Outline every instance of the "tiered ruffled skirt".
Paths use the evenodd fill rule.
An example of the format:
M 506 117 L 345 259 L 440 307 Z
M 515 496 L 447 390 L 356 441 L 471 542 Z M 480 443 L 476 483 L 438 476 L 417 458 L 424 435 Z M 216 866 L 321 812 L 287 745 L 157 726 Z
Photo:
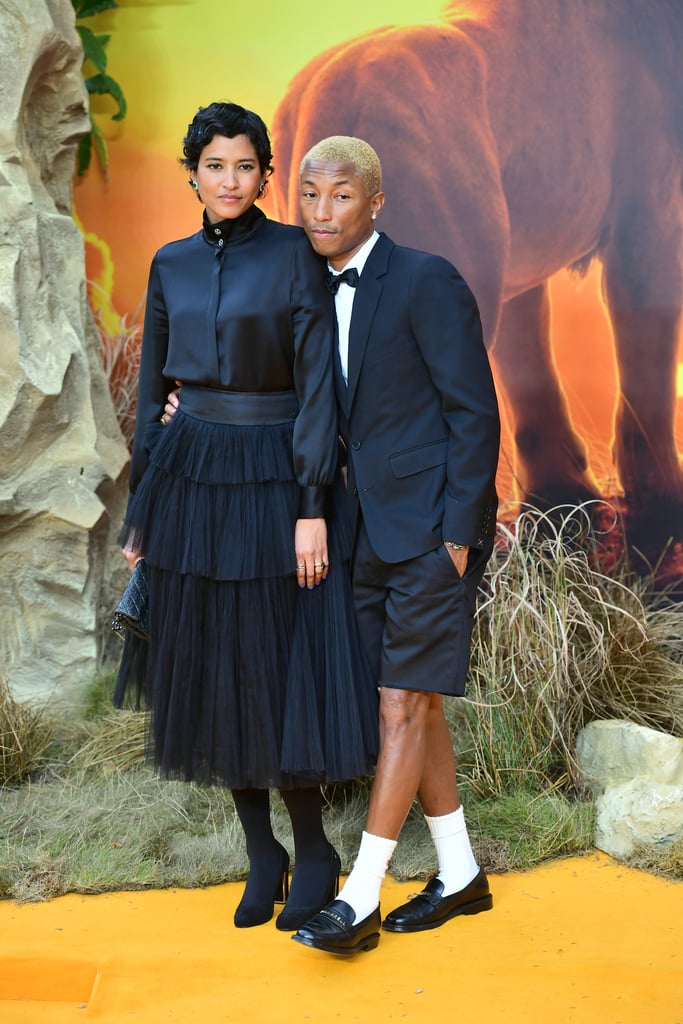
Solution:
M 147 643 L 127 635 L 114 702 L 144 699 L 149 712 L 149 758 L 164 776 L 200 780 L 236 788 L 286 788 L 358 777 L 372 771 L 378 743 L 377 690 L 361 647 L 354 614 L 348 567 L 350 540 L 341 483 L 334 488 L 334 510 L 328 522 L 329 576 L 312 590 L 298 588 L 293 543 L 300 491 L 293 473 L 292 448 L 293 421 L 257 424 L 209 422 L 180 409 L 154 441 L 147 469 L 130 504 L 122 538 L 144 552 L 148 575 L 150 639 Z

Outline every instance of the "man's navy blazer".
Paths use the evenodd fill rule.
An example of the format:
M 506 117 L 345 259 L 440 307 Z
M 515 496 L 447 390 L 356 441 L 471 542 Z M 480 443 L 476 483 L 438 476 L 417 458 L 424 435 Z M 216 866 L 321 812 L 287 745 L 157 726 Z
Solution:
M 340 408 L 340 429 L 349 454 L 348 492 L 355 522 L 359 503 L 372 547 L 383 561 L 394 563 L 426 553 L 446 539 L 480 549 L 494 532 L 497 504 L 495 481 L 500 435 L 498 407 L 475 298 L 457 270 L 443 258 L 396 245 L 382 233 L 366 260 L 355 295 L 349 335 L 348 388 L 344 382 L 337 357 L 337 391 Z

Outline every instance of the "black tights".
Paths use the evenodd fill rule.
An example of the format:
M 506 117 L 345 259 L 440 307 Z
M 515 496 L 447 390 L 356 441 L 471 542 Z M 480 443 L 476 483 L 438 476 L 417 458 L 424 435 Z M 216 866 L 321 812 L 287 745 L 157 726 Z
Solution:
M 296 905 L 305 905 L 315 901 L 319 891 L 329 877 L 331 860 L 334 855 L 323 828 L 322 817 L 322 797 L 319 785 L 279 791 L 289 814 L 292 826 L 296 866 L 293 876 L 289 901 Z M 250 900 L 260 898 L 261 890 L 270 891 L 282 865 L 283 849 L 274 836 L 270 816 L 270 798 L 268 790 L 254 789 L 232 790 L 233 800 L 244 831 L 250 864 L 249 882 Z
M 295 849 L 296 861 L 315 859 L 328 851 L 329 845 L 324 832 L 322 820 L 322 798 L 319 786 L 280 791 L 291 820 Z M 256 789 L 234 789 L 232 794 L 236 809 L 244 830 L 249 858 L 254 861 L 272 852 L 277 843 L 272 830 L 270 815 L 270 796 L 268 790 Z

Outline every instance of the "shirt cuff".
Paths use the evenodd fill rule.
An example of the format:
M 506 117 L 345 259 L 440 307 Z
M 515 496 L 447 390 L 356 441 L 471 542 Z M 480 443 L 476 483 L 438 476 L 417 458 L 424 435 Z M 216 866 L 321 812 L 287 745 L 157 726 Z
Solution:
M 311 518 L 327 518 L 329 511 L 329 487 L 325 486 L 300 486 L 300 493 L 298 518 L 306 519 Z

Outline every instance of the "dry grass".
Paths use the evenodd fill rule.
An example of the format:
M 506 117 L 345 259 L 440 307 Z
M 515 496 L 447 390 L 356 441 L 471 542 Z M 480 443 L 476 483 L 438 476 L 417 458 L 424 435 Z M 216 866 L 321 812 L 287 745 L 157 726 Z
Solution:
M 78 775 L 34 784 L 7 793 L 0 809 L 0 896 L 21 901 L 40 901 L 68 892 L 95 893 L 124 889 L 183 887 L 189 888 L 244 878 L 249 868 L 242 833 L 228 790 L 159 780 L 150 770 L 142 768 L 96 775 Z M 474 851 L 487 871 L 523 870 L 547 858 L 580 853 L 592 846 L 592 807 L 554 795 L 533 797 L 523 794 L 485 804 L 467 803 Z M 363 794 L 347 792 L 343 800 L 328 805 L 325 812 L 326 834 L 340 853 L 344 872 L 352 867 L 368 807 Z M 392 863 L 392 874 L 399 879 L 426 878 L 435 868 L 434 850 L 421 814 L 414 812 L 406 825 Z M 290 823 L 278 794 L 272 796 L 272 816 L 275 834 L 293 852 Z
M 160 781 L 146 768 L 91 777 L 77 774 L 47 781 L 7 794 L 0 811 L 0 883 L 4 895 L 20 900 L 42 900 L 64 892 L 94 893 L 126 888 L 166 887 L 174 885 L 193 886 L 222 881 L 244 870 L 245 855 L 229 792 Z
M 679 881 L 683 880 L 683 837 L 666 846 L 650 844 L 641 844 L 636 847 L 632 855 L 626 858 L 626 862 L 630 867 L 646 871 L 673 880 Z
M 115 772 L 122 772 L 139 767 L 144 763 L 145 727 L 145 716 L 137 711 L 109 711 L 96 718 L 82 723 L 83 741 L 69 760 L 67 766 L 70 771 L 86 775 L 101 773 L 105 775 Z
M 458 703 L 453 712 L 453 729 L 464 752 L 460 766 L 476 794 L 483 799 L 514 792 L 520 787 L 538 791 L 556 788 L 581 791 L 574 747 L 577 732 L 590 721 L 603 718 L 623 718 L 675 734 L 683 734 L 683 607 L 654 592 L 654 580 L 632 576 L 623 568 L 601 573 L 596 560 L 597 538 L 591 533 L 588 509 L 581 507 L 546 515 L 532 509 L 525 510 L 511 527 L 500 526 L 499 542 L 485 577 L 486 596 L 479 605 L 474 638 L 469 699 Z
M 586 509 L 573 509 L 557 522 L 529 509 L 511 526 L 501 528 L 500 542 L 489 568 L 476 626 L 469 701 L 454 702 L 451 721 L 458 753 L 462 794 L 476 856 L 487 871 L 523 870 L 550 858 L 580 853 L 592 847 L 595 809 L 580 785 L 573 746 L 577 730 L 594 718 L 620 717 L 680 733 L 683 713 L 683 608 L 656 594 L 651 581 L 630 577 L 624 569 L 602 573 L 595 559 L 597 539 L 590 533 Z M 141 713 L 110 711 L 112 676 L 95 680 L 82 710 L 54 735 L 48 768 L 35 781 L 4 793 L 0 806 L 0 895 L 26 900 L 45 899 L 64 892 L 97 892 L 127 888 L 203 885 L 245 877 L 248 862 L 229 791 L 160 780 L 143 766 L 145 719 Z M 0 689 L 0 725 L 4 760 L 10 747 L 18 755 L 4 781 L 13 785 L 47 764 L 50 728 L 42 713 L 12 701 L 6 687 Z M 365 819 L 369 782 L 361 779 L 327 789 L 326 828 L 346 871 L 351 867 Z M 434 851 L 418 807 L 412 809 L 391 866 L 397 878 L 423 878 L 434 870 Z M 628 863 L 674 878 L 683 878 L 681 842 L 667 849 L 642 848 Z M 288 818 L 276 793 L 272 801 L 275 833 L 293 850 Z
M 114 335 L 106 330 L 101 315 L 95 314 L 96 324 L 101 338 L 103 367 L 107 378 L 112 399 L 119 424 L 129 449 L 132 445 L 135 421 L 136 403 L 140 358 L 142 328 L 137 312 L 130 325 L 125 315 L 121 320 L 121 329 Z
M 13 699 L 6 680 L 0 675 L 0 787 L 17 786 L 33 774 L 44 768 L 47 763 L 54 732 L 55 723 L 44 707 L 37 707 L 29 703 L 18 702 Z

